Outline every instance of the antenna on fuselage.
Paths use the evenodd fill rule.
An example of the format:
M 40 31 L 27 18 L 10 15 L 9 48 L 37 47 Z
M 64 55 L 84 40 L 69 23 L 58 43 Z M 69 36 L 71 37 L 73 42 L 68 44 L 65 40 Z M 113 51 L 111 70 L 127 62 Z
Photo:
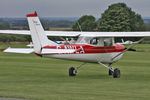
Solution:
M 78 21 L 77 22 L 78 26 L 81 32 L 82 32 L 82 29 Z

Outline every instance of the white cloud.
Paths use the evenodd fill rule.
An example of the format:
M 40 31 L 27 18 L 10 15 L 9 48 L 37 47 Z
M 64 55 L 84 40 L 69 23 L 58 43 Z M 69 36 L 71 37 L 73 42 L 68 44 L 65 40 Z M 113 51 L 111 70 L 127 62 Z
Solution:
M 35 10 L 37 10 L 40 16 L 45 17 L 78 17 L 87 14 L 94 15 L 95 17 L 99 17 L 108 7 L 111 4 L 120 2 L 124 2 L 135 11 L 139 13 L 143 16 L 150 16 L 149 9 L 150 11 L 150 5 L 149 7 L 150 1 L 148 0 L 1 0 L 0 5 L 0 17 L 25 17 L 25 14 L 33 12 Z

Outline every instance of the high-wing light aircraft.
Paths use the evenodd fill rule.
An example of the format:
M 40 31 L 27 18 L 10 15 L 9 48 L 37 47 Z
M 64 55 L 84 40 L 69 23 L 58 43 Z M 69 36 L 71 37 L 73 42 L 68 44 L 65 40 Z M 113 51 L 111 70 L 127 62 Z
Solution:
M 115 78 L 119 78 L 120 76 L 120 70 L 117 68 L 114 69 L 112 66 L 114 62 L 116 62 L 121 58 L 125 51 L 126 51 L 130 48 L 125 49 L 123 45 L 115 43 L 114 38 L 117 37 L 145 37 L 150 36 L 150 32 L 77 32 L 57 31 L 44 31 L 44 30 L 38 17 L 36 12 L 32 14 L 27 14 L 27 18 L 30 30 L 31 31 L 21 30 L 23 31 L 17 30 L 0 30 L 0 33 L 12 34 L 16 34 L 31 35 L 34 48 L 8 48 L 3 52 L 22 53 L 30 53 L 35 52 L 36 55 L 42 57 L 65 59 L 70 60 L 74 60 L 83 62 L 82 64 L 76 67 L 71 67 L 69 70 L 69 76 L 76 76 L 77 70 L 78 69 L 87 62 L 96 63 L 100 64 L 105 67 L 109 70 L 109 75 L 111 75 Z M 47 36 L 65 36 L 78 37 L 77 41 L 73 44 L 66 45 L 62 44 L 61 45 L 54 42 L 48 39 Z M 107 67 L 106 63 L 107 64 L 109 65 Z M 140 42 L 141 40 L 137 41 Z M 132 46 L 133 45 L 129 46 L 132 47 Z
M 137 44 L 139 42 L 137 41 L 134 42 L 129 40 L 125 41 L 122 39 L 121 40 L 122 42 L 118 44 L 124 44 L 122 45 L 129 44 Z

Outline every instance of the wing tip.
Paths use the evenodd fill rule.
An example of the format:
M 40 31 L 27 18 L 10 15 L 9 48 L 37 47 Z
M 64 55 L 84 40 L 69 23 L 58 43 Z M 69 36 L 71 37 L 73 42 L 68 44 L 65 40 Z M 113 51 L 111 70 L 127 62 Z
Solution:
M 27 14 L 26 17 L 37 17 L 38 16 L 36 10 L 35 12 L 31 14 Z

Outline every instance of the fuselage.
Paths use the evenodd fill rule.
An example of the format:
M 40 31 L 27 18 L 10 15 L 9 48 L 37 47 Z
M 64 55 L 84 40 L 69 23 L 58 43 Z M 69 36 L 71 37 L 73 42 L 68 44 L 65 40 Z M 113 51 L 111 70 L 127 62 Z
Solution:
M 65 59 L 70 60 L 74 60 L 88 62 L 93 62 L 98 63 L 96 62 L 108 63 L 112 63 L 118 61 L 122 56 L 122 54 L 117 57 L 116 58 L 112 60 L 113 56 L 114 57 L 125 50 L 125 47 L 124 46 L 120 44 L 116 44 L 113 46 L 104 46 L 102 47 L 93 45 L 85 44 L 73 44 L 69 45 L 62 45 L 50 46 L 46 46 L 42 48 L 45 49 L 73 49 L 77 51 L 73 53 L 65 53 L 61 54 L 63 53 L 48 54 L 40 55 L 43 57 Z

